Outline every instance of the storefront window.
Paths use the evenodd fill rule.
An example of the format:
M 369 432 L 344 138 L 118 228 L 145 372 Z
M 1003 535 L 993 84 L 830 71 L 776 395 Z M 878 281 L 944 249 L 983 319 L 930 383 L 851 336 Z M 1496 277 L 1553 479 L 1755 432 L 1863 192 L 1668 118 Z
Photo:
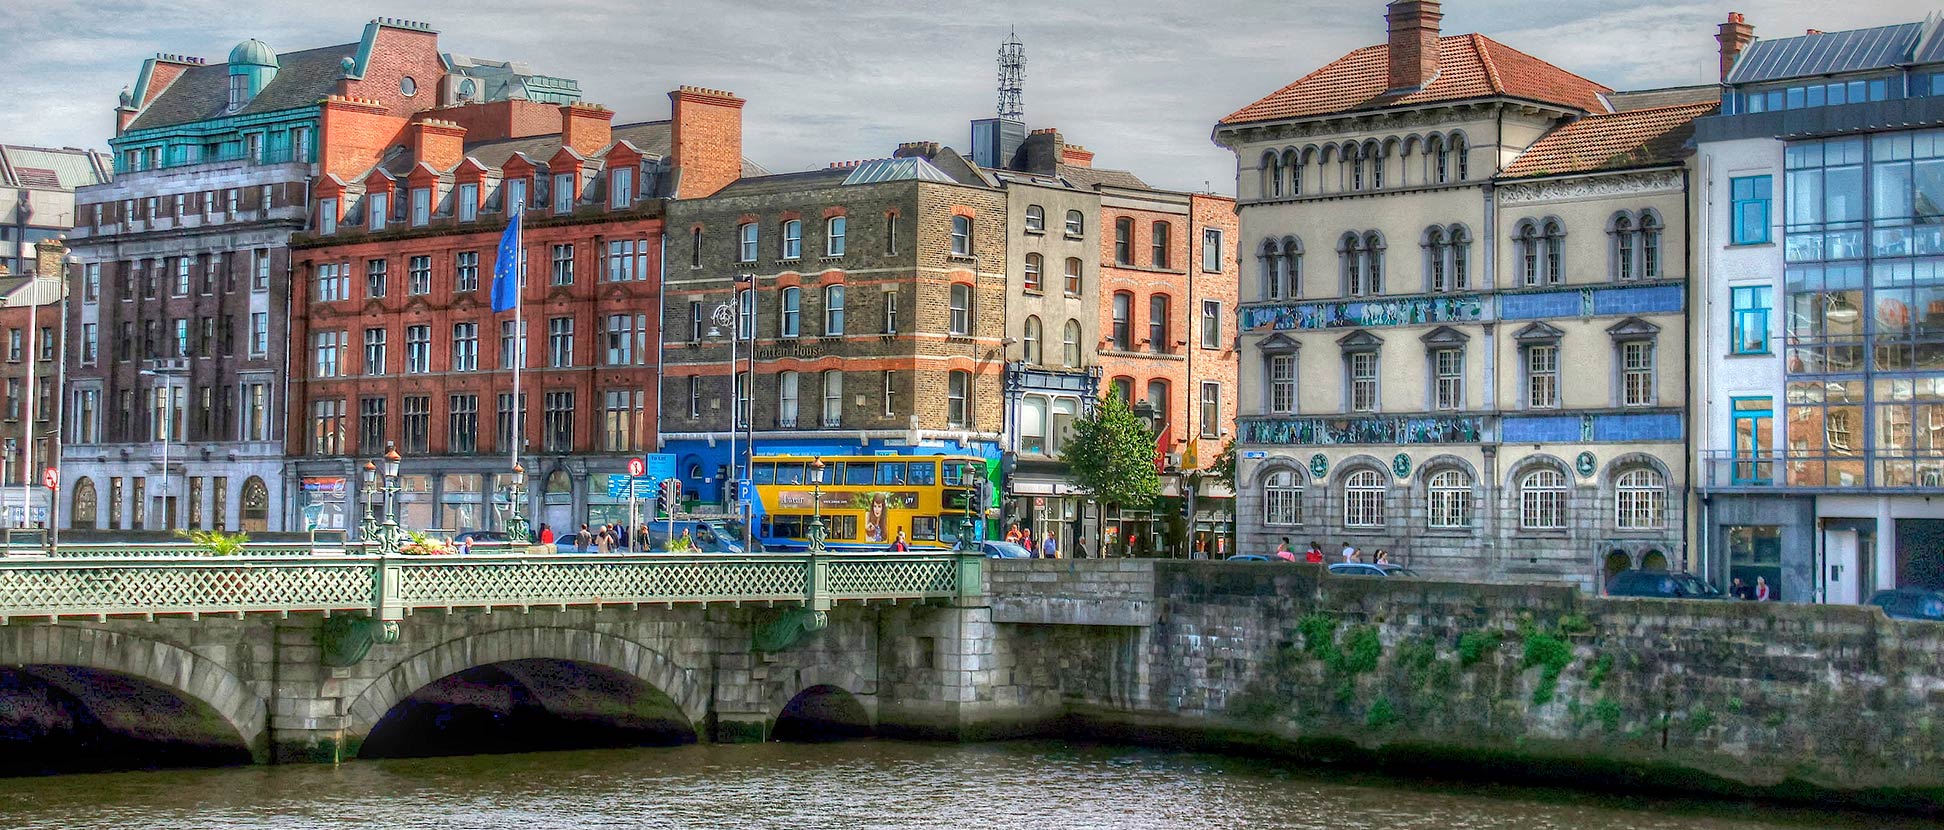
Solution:
M 1767 583 L 1772 600 L 1783 600 L 1781 581 L 1780 529 L 1775 526 L 1725 526 L 1730 556 L 1730 581 L 1738 580 L 1752 592 L 1759 578 Z

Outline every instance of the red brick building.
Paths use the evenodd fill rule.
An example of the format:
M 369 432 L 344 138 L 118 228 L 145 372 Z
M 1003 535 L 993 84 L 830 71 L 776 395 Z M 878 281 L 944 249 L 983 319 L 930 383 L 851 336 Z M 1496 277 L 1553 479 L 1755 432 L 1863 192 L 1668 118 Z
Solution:
M 360 507 L 358 470 L 393 444 L 403 456 L 404 524 L 443 531 L 501 528 L 514 449 L 532 480 L 527 516 L 562 527 L 626 519 L 626 503 L 607 497 L 606 477 L 625 471 L 625 459 L 657 448 L 663 225 L 666 199 L 707 195 L 741 174 L 740 99 L 721 91 L 684 88 L 671 93 L 671 120 L 613 126 L 611 111 L 578 102 L 555 106 L 520 100 L 437 109 L 403 126 L 404 149 L 365 171 L 330 170 L 316 187 L 317 232 L 295 243 L 288 435 L 289 485 L 328 527 L 355 526 Z M 512 312 L 493 313 L 490 296 L 497 247 L 514 205 L 525 204 L 521 331 Z M 512 367 L 523 351 L 520 403 L 514 397 Z

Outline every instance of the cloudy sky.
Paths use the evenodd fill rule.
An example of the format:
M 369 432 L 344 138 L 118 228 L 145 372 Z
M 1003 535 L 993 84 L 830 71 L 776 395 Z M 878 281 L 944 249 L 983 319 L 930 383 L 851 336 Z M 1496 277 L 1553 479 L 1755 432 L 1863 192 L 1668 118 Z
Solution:
M 776 171 L 807 169 L 835 160 L 885 156 L 899 141 L 936 140 L 964 149 L 969 119 L 989 116 L 995 106 L 995 50 L 1012 27 L 1026 46 L 1025 110 L 1030 127 L 1059 127 L 1067 140 L 1095 150 L 1099 166 L 1131 169 L 1158 186 L 1233 192 L 1233 159 L 1207 140 L 1213 121 L 1353 48 L 1383 41 L 1382 0 L 995 0 L 949 3 L 934 0 L 684 0 L 680 3 L 613 0 L 470 0 L 462 4 L 334 0 L 319 5 L 198 0 L 10 0 L 21 5 L 0 33 L 9 79 L 0 88 L 0 142 L 105 148 L 119 89 L 134 83 L 142 58 L 159 51 L 199 55 L 219 63 L 238 40 L 257 36 L 280 52 L 356 41 L 366 20 L 379 15 L 426 21 L 439 30 L 444 51 L 529 62 L 538 72 L 580 79 L 586 98 L 618 110 L 618 122 L 666 118 L 668 90 L 682 83 L 730 89 L 747 99 L 745 154 Z M 1445 33 L 1480 32 L 1618 89 L 1714 81 L 1716 25 L 1730 9 L 1743 11 L 1759 35 L 1780 36 L 1919 20 L 1932 8 L 1919 0 L 1658 2 L 1571 0 L 1453 0 L 1445 4 Z

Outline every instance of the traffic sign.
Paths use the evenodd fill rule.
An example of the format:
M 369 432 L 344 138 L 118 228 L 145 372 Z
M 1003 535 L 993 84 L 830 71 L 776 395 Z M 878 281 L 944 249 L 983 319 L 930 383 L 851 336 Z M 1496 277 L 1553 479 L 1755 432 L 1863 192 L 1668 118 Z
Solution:
M 648 478 L 657 481 L 677 478 L 677 459 L 674 454 L 666 453 L 656 453 L 645 456 L 644 461 L 646 468 L 644 475 Z
M 737 482 L 737 501 L 746 503 L 754 500 L 755 494 L 753 483 L 748 480 L 741 480 Z
M 645 475 L 646 471 L 646 464 L 644 460 L 640 458 L 629 458 L 627 462 L 627 474 L 632 477 L 641 477 Z
M 44 469 L 42 481 L 44 486 L 51 490 L 56 490 L 59 486 L 59 472 L 57 468 L 49 467 Z
M 636 478 L 620 474 L 608 475 L 607 490 L 609 498 L 654 498 L 658 492 L 657 482 L 647 477 Z

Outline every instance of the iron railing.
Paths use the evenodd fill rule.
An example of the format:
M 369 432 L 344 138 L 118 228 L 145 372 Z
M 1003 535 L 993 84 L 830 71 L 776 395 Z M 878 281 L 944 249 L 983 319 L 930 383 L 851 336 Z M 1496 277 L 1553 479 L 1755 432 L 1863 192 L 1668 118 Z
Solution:
M 495 554 L 464 556 L 383 556 L 352 552 L 332 552 L 295 556 L 282 553 L 233 555 L 112 555 L 91 557 L 63 552 L 54 556 L 19 556 L 0 559 L 0 623 L 11 617 L 41 618 L 313 612 L 365 613 L 392 621 L 418 610 L 761 603 L 827 610 L 838 602 L 968 598 L 982 592 L 982 556 L 936 553 L 784 555 L 619 555 Z
M 1924 454 L 1843 453 L 1833 452 L 1809 453 L 1782 451 L 1756 454 L 1719 450 L 1698 452 L 1701 476 L 1697 486 L 1704 491 L 1731 492 L 1819 491 L 1828 492 L 1864 490 L 1891 491 L 1937 491 L 1944 488 L 1944 451 Z

